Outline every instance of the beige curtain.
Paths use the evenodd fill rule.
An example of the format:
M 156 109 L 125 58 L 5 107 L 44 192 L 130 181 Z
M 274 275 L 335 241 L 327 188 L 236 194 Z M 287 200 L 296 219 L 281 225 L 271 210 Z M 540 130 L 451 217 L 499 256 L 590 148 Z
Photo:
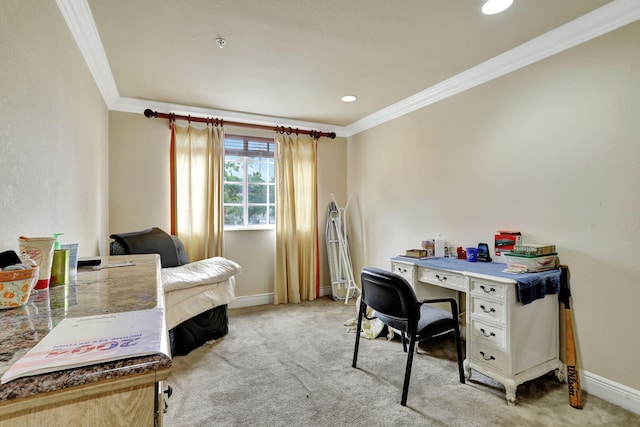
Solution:
M 220 127 L 208 126 L 202 130 L 192 126 L 182 127 L 174 125 L 174 150 L 173 154 L 175 169 L 174 177 L 175 203 L 175 232 L 184 244 L 190 261 L 196 261 L 215 256 L 223 256 L 223 238 L 224 216 L 223 204 L 224 154 L 224 130 Z
M 276 149 L 275 153 L 276 185 L 277 190 L 276 205 L 276 256 L 274 291 L 274 304 L 287 303 L 298 303 L 302 300 L 313 300 L 317 297 L 318 281 L 317 183 L 317 139 L 312 138 L 278 134 L 275 138 Z

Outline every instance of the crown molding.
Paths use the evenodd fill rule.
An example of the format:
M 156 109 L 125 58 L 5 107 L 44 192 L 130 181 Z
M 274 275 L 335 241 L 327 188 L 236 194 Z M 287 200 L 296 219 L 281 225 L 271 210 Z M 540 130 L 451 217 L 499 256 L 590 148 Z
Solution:
M 131 98 L 120 97 L 111 107 L 110 110 L 122 112 L 143 114 L 146 108 L 164 113 L 173 113 L 183 115 L 190 115 L 194 117 L 213 117 L 228 121 L 239 121 L 244 123 L 276 127 L 282 126 L 302 129 L 307 130 L 317 130 L 325 132 L 335 132 L 337 137 L 346 137 L 346 133 L 343 127 L 322 123 L 303 121 L 286 118 L 245 113 L 216 109 L 205 108 Z
M 614 1 L 508 51 L 441 82 L 427 89 L 369 115 L 345 127 L 347 136 L 351 136 L 407 114 L 514 71 L 578 45 L 640 19 L 640 0 L 615 0 Z
M 249 123 L 273 126 L 287 125 L 307 129 L 323 130 L 328 127 L 340 137 L 349 137 L 442 100 L 566 50 L 640 19 L 640 0 L 615 0 L 597 9 L 508 51 L 396 103 L 382 109 L 344 127 L 337 127 L 333 125 L 251 114 L 126 98 L 120 96 L 88 4 L 86 0 L 55 0 L 90 70 L 109 110 L 136 113 L 141 113 L 147 108 L 188 115 L 212 116 L 231 121 L 240 120 Z
M 57 5 L 96 83 L 108 108 L 109 108 L 120 98 L 115 81 L 89 6 L 86 0 L 56 0 Z

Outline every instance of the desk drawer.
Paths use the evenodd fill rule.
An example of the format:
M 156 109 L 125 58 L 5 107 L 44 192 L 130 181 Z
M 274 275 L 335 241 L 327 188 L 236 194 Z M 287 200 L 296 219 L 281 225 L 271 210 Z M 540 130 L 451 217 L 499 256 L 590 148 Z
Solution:
M 504 351 L 493 346 L 485 344 L 472 340 L 470 344 L 470 352 L 469 356 L 471 360 L 476 363 L 489 366 L 492 370 L 497 371 L 503 374 L 507 372 L 507 353 Z
M 401 276 L 413 287 L 415 288 L 415 276 L 417 267 L 413 264 L 397 262 L 391 262 L 391 270 L 392 272 Z
M 418 273 L 418 280 L 422 282 L 434 284 L 438 286 L 444 287 L 460 291 L 466 291 L 466 278 L 464 275 L 438 270 L 434 270 L 427 268 L 419 268 Z
M 499 347 L 503 349 L 506 349 L 505 331 L 504 327 L 497 326 L 489 324 L 476 319 L 471 319 L 471 332 L 473 339 L 481 342 L 485 342 Z
M 499 301 L 494 301 L 476 296 L 472 294 L 471 297 L 471 316 L 476 318 L 492 320 L 505 324 L 505 304 Z
M 506 294 L 506 285 L 499 284 L 491 282 L 484 281 L 474 278 L 470 278 L 470 291 L 473 293 L 496 298 L 504 299 Z

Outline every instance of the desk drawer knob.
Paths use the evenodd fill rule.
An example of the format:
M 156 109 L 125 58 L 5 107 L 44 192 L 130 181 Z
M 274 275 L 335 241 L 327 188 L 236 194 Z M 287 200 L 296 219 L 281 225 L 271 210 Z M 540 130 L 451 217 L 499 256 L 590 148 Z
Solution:
M 167 399 L 170 398 L 172 395 L 173 391 L 171 385 L 168 385 L 166 389 L 162 392 L 167 395 Z M 166 399 L 162 399 L 163 401 L 163 413 L 167 413 L 168 411 L 168 404 L 166 400 Z
M 480 351 L 480 353 L 484 360 L 488 361 L 493 360 L 495 360 L 495 358 L 496 357 L 492 356 L 487 357 L 483 351 Z
M 492 287 L 488 289 L 483 285 L 480 285 L 480 287 L 484 292 L 489 294 L 491 293 L 495 293 L 496 291 L 497 290 L 493 287 Z
M 447 277 L 445 276 L 441 276 L 438 274 L 436 274 L 435 277 L 440 281 L 446 281 L 447 279 Z
M 495 308 L 493 308 L 487 309 L 484 305 L 480 305 L 480 308 L 486 313 L 495 313 Z
M 486 332 L 484 328 L 481 328 L 480 330 L 482 334 L 486 337 L 494 337 L 496 336 L 495 333 L 491 332 L 488 334 Z
M 167 398 L 169 398 L 171 397 L 173 392 L 172 387 L 171 385 L 168 385 L 166 389 L 162 392 L 167 395 Z

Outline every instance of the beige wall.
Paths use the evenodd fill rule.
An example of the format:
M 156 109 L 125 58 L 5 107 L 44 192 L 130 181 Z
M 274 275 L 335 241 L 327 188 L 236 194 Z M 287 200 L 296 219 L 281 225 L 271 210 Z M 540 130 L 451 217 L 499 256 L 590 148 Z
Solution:
M 0 120 L 0 194 L 2 202 L 0 217 L 0 251 L 17 249 L 17 236 L 49 236 L 59 231 L 65 234 L 59 239 L 63 243 L 79 242 L 79 255 L 93 256 L 106 247 L 107 213 L 107 167 L 108 117 L 106 107 L 94 81 L 54 1 L 4 0 L 0 4 Z
M 155 226 L 170 232 L 170 196 L 169 157 L 170 132 L 167 120 L 149 119 L 140 114 L 123 113 L 111 111 L 109 117 L 109 234 L 140 230 Z
M 525 243 L 556 243 L 561 261 L 570 266 L 580 364 L 586 371 L 640 390 L 640 371 L 636 366 L 640 348 L 634 328 L 640 323 L 640 312 L 636 307 L 640 298 L 640 120 L 640 23 L 636 23 L 511 74 L 352 137 L 348 145 L 348 189 L 358 202 L 351 217 L 355 271 L 366 265 L 389 268 L 389 259 L 439 233 L 457 245 L 491 244 L 496 229 L 522 230 Z
M 640 216 L 640 143 L 640 87 L 637 76 L 640 65 L 640 24 L 636 23 L 529 67 L 353 137 L 348 141 L 322 139 L 319 146 L 319 208 L 323 286 L 329 286 L 323 237 L 326 207 L 333 192 L 342 207 L 351 193 L 350 229 L 356 275 L 362 265 L 388 266 L 388 259 L 438 233 L 459 246 L 491 241 L 494 231 L 501 228 L 520 229 L 527 241 L 556 243 L 562 261 L 571 267 L 576 329 L 582 367 L 589 372 L 640 390 L 640 376 L 635 359 L 640 350 L 633 327 L 640 323 L 640 313 L 635 307 L 640 296 Z M 62 242 L 79 242 L 81 257 L 105 253 L 109 234 L 156 225 L 168 229 L 167 121 L 146 119 L 142 115 L 108 112 L 101 97 L 54 1 L 5 0 L 0 3 L 0 102 L 2 162 L 0 182 L 3 209 L 0 218 L 0 250 L 16 249 L 18 235 L 43 236 L 63 231 Z M 245 267 L 236 291 L 241 297 L 273 292 L 273 231 L 244 231 L 225 234 L 228 255 Z
M 141 114 L 110 112 L 109 118 L 110 140 L 109 150 L 110 164 L 110 220 L 109 233 L 132 231 L 157 226 L 166 230 L 170 230 L 169 169 L 169 130 L 167 120 L 146 118 Z M 236 294 L 240 297 L 253 297 L 273 294 L 275 230 L 239 230 L 225 232 L 225 256 L 239 263 L 243 268 L 242 274 L 236 279 Z M 324 233 L 326 208 L 333 192 L 341 206 L 346 202 L 346 141 L 343 137 L 332 140 L 322 138 L 319 142 L 318 166 L 319 170 L 319 219 L 321 269 L 321 286 L 329 286 L 325 293 L 330 293 L 330 284 L 324 244 Z M 254 136 L 271 137 L 271 132 L 244 128 L 224 127 L 227 134 L 241 134 Z

